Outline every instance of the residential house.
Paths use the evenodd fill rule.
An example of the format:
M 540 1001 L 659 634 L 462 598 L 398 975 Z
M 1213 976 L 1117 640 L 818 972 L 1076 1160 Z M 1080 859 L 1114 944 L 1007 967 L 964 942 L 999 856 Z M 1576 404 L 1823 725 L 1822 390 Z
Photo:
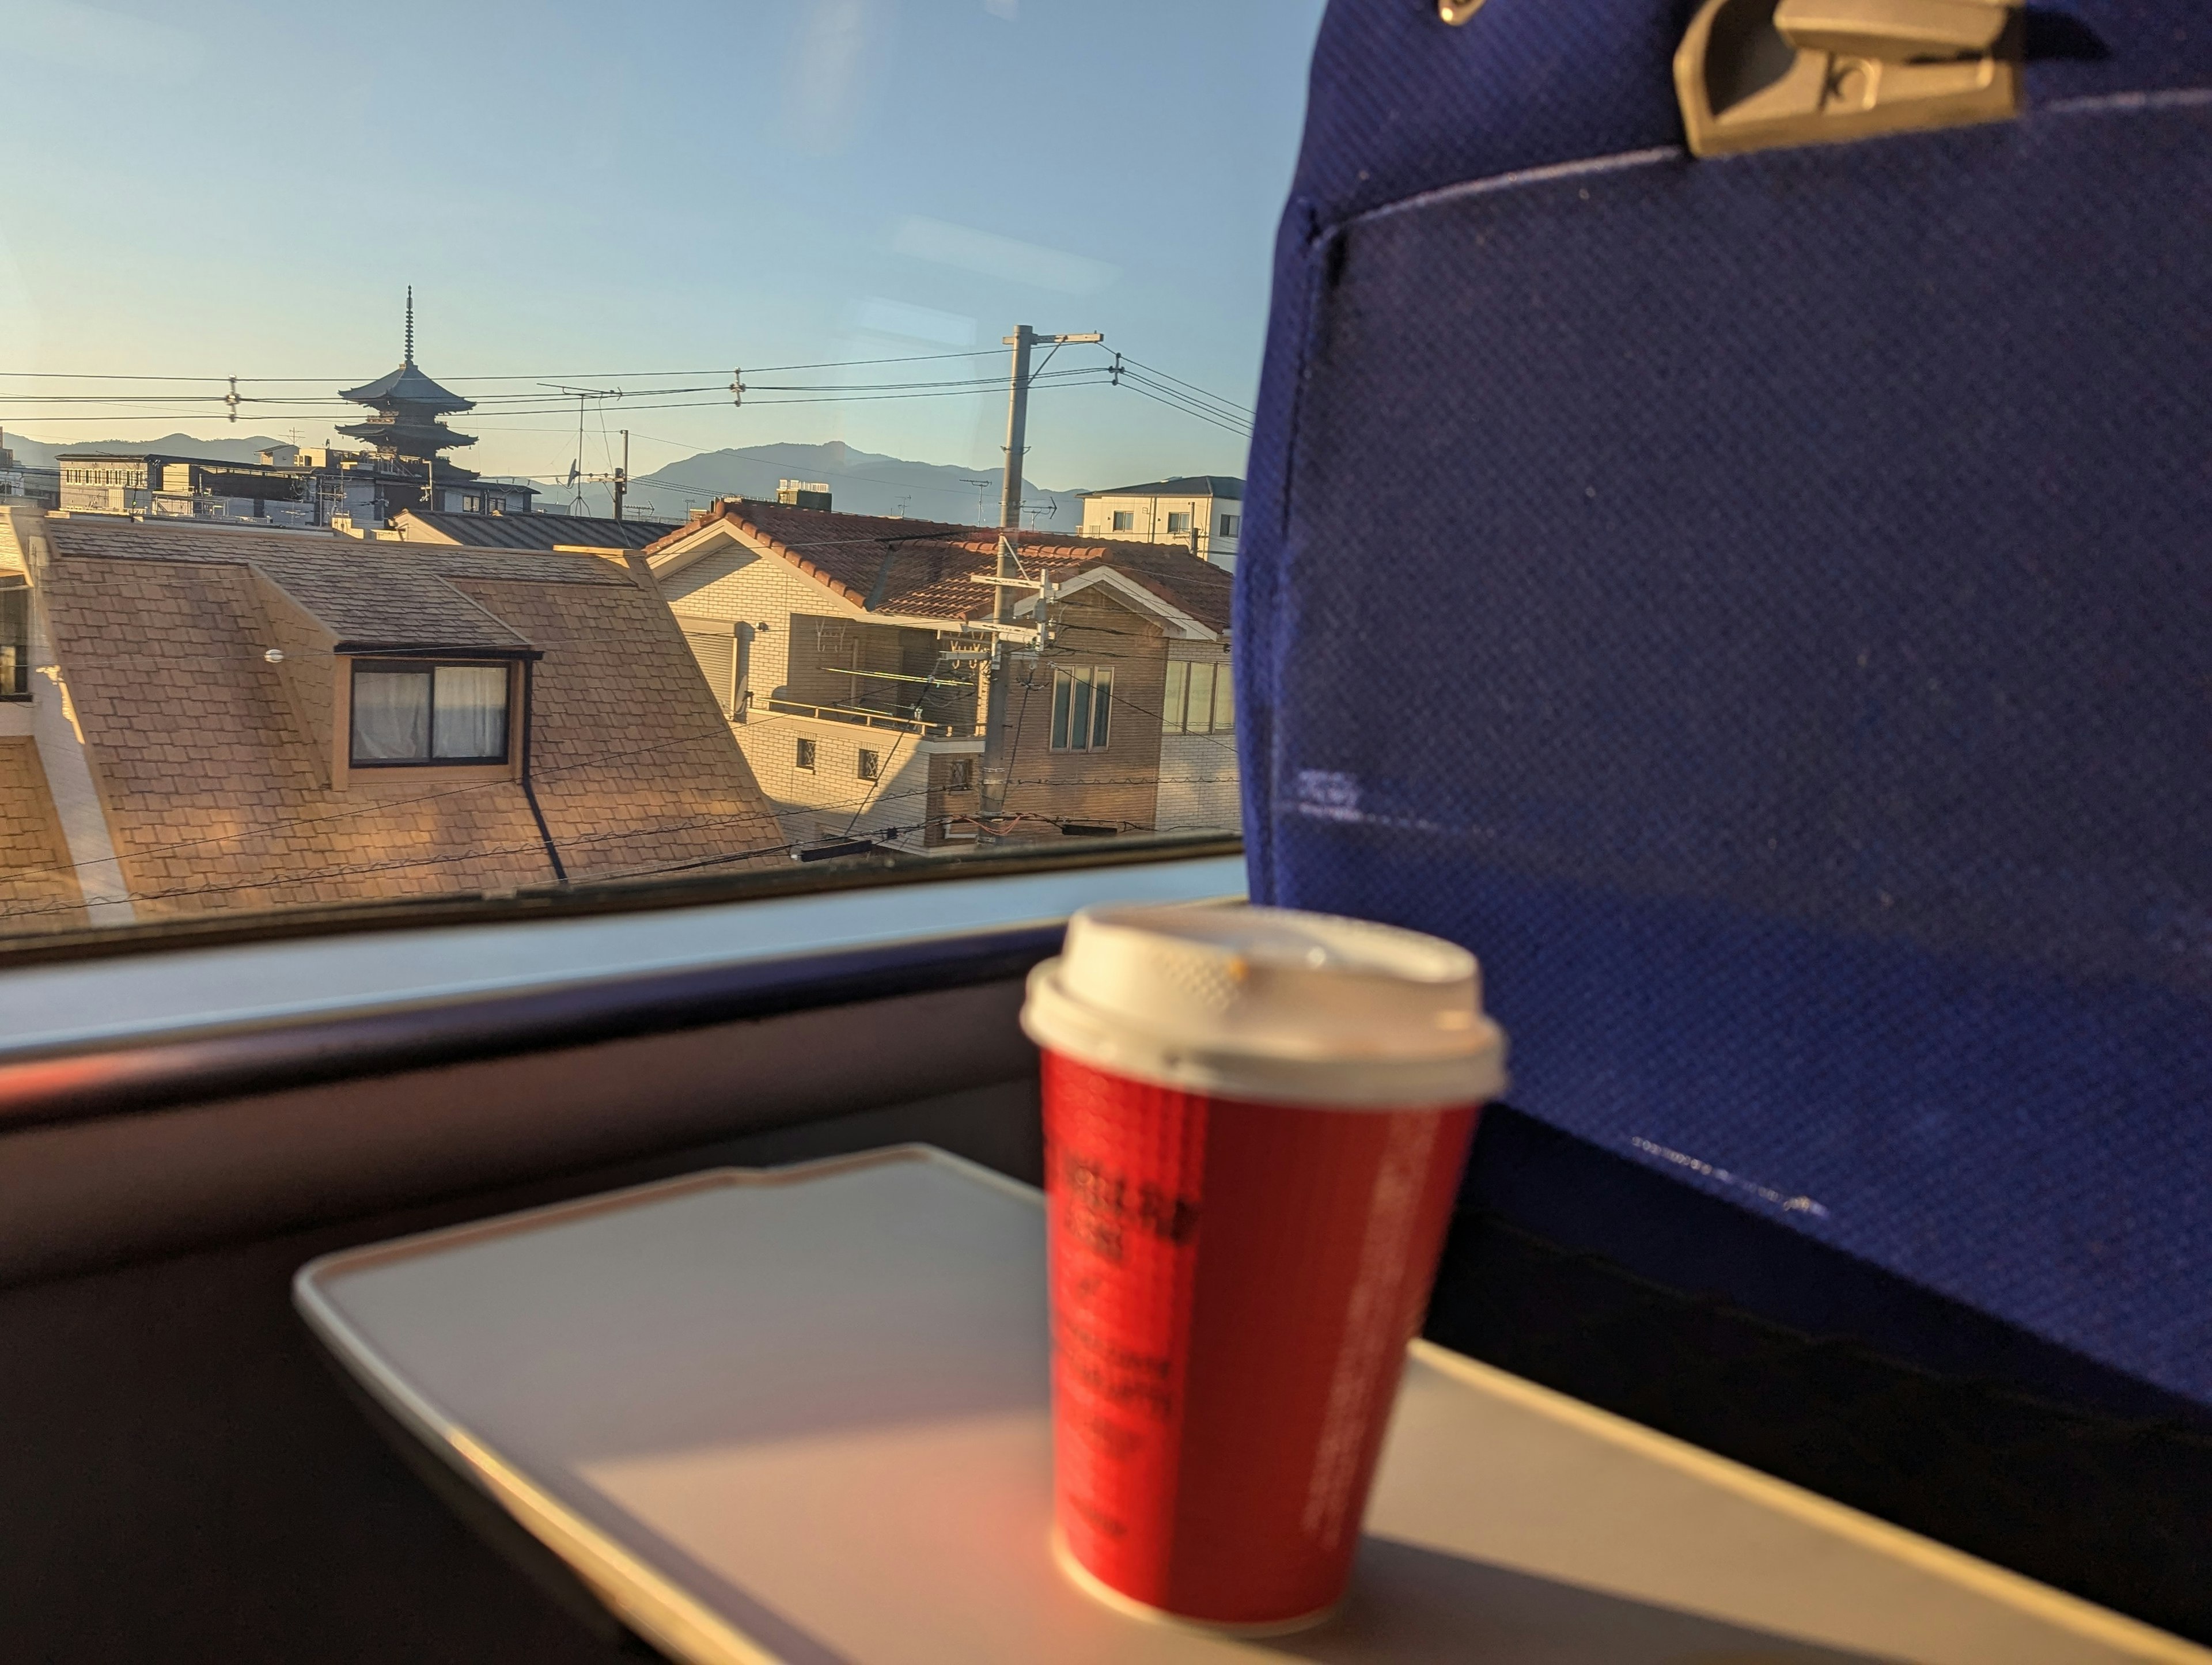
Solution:
M 1042 585 L 1051 582 L 1044 647 L 1011 641 L 999 669 L 990 669 L 996 530 L 726 499 L 646 550 L 646 559 L 790 839 L 804 845 L 866 840 L 906 851 L 943 853 L 1004 840 L 1237 829 L 1238 794 L 1228 655 L 1230 580 L 1224 570 L 1176 549 L 1032 532 L 1018 536 L 1020 561 L 1033 583 L 1018 611 L 1019 629 L 1035 629 Z
M 1241 534 L 1243 479 L 1227 477 L 1202 476 L 1172 478 L 1083 494 L 1081 532 L 1084 536 L 1178 544 L 1209 563 L 1233 572 Z
M 584 553 L 368 543 L 329 533 L 73 518 L 0 507 L 0 931 L 222 911 L 464 894 L 787 861 L 787 842 L 641 562 Z

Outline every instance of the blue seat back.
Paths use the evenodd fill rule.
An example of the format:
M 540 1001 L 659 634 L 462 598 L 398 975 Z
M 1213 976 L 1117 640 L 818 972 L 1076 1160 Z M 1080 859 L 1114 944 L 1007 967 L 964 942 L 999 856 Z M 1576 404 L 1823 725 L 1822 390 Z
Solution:
M 2079 0 L 2030 13 L 2027 112 L 2009 123 L 1697 161 L 1682 152 L 1669 62 L 1691 9 L 1673 0 L 1493 0 L 1464 28 L 1444 27 L 1425 0 L 1336 0 L 1317 46 L 1305 148 L 1281 231 L 1236 617 L 1254 895 L 1433 930 L 1475 949 L 1515 1047 L 1513 1104 L 1557 1127 L 2164 1389 L 2212 1402 L 2212 27 L 2189 0 Z

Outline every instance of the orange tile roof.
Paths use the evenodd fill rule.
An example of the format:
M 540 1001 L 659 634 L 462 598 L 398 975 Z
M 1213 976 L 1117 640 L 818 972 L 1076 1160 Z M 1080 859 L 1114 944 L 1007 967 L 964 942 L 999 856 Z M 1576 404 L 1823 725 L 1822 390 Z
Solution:
M 988 617 L 994 605 L 993 586 L 972 582 L 972 574 L 988 571 L 997 550 L 998 529 L 820 511 L 751 500 L 725 501 L 646 550 L 649 556 L 675 547 L 718 520 L 729 521 L 854 605 L 883 615 L 940 619 Z M 1064 582 L 1098 568 L 1109 568 L 1213 630 L 1230 627 L 1231 574 L 1176 547 L 1024 530 L 1016 543 L 1025 568 L 1047 571 Z
M 52 520 L 42 593 L 125 882 L 141 916 L 501 890 L 551 882 L 548 835 L 571 879 L 612 878 L 706 862 L 784 860 L 784 838 L 667 609 L 630 568 L 591 556 Z M 281 666 L 264 658 L 276 635 L 254 580 L 258 571 L 348 641 L 533 653 L 530 768 L 545 832 L 516 781 L 459 780 L 434 770 L 384 770 L 337 790 L 286 678 L 313 673 L 295 639 Z M 33 924 L 0 901 L 0 931 Z

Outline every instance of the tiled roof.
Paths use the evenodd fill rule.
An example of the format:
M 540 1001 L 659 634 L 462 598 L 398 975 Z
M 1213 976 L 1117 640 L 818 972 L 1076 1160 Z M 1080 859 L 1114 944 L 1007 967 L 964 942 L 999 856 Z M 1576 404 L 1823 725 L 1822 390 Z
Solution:
M 408 541 L 429 541 L 489 547 L 551 549 L 556 546 L 641 549 L 679 529 L 679 523 L 544 513 L 490 515 L 410 510 L 394 522 Z
M 1184 477 L 1082 493 L 1085 499 L 1113 496 L 1210 496 L 1241 501 L 1244 481 L 1236 477 Z
M 63 928 L 85 923 L 79 884 L 49 789 L 35 739 L 28 736 L 0 736 L 0 929 L 10 913 L 34 917 L 41 928 Z
M 932 619 L 974 619 L 988 617 L 994 605 L 994 587 L 971 580 L 993 568 L 999 534 L 997 529 L 812 510 L 741 499 L 723 503 L 647 551 L 649 556 L 672 547 L 720 517 L 742 528 L 854 605 L 878 614 Z M 1063 583 L 1100 567 L 1111 568 L 1212 630 L 1229 629 L 1231 580 L 1227 572 L 1177 547 L 1024 530 L 1016 544 L 1028 571 L 1048 571 Z
M 550 883 L 549 836 L 570 880 L 604 879 L 708 865 L 715 871 L 784 860 L 785 840 L 669 611 L 629 568 L 600 557 L 47 519 L 44 604 L 126 884 L 141 916 L 464 893 Z M 468 622 L 541 652 L 531 687 L 530 769 L 544 829 L 519 781 L 411 770 L 380 771 L 334 788 L 330 775 L 330 679 L 342 669 L 268 604 L 258 572 L 323 620 L 388 626 L 397 605 L 434 595 L 437 628 Z M 0 931 L 77 923 L 74 896 L 18 910 L 0 894 Z M 45 848 L 0 867 L 54 868 L 53 851 Z M 38 873 L 6 874 L 10 895 Z M 264 659 L 273 639 L 286 647 L 281 664 Z
M 307 533 L 262 532 L 212 527 L 55 519 L 48 522 L 50 539 L 59 556 L 252 565 L 329 627 L 346 650 L 365 647 L 520 652 L 532 646 L 525 636 L 465 594 L 451 580 L 477 577 L 523 582 L 627 584 L 629 578 L 605 561 L 587 555 L 483 550 L 440 544 L 404 545 Z
M 475 408 L 472 402 L 441 386 L 419 370 L 410 359 L 385 375 L 357 387 L 340 392 L 340 398 L 374 405 L 381 402 L 411 403 L 441 412 L 459 412 Z

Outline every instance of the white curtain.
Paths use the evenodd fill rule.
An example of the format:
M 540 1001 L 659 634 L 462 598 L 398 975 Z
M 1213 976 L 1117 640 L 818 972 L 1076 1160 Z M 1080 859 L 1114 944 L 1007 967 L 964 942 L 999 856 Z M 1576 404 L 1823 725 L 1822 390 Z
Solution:
M 441 665 L 435 668 L 435 756 L 441 758 L 500 759 L 506 753 L 508 669 L 504 666 Z
M 431 677 L 424 671 L 362 671 L 355 672 L 352 687 L 352 757 L 363 761 L 421 760 L 429 756 Z

